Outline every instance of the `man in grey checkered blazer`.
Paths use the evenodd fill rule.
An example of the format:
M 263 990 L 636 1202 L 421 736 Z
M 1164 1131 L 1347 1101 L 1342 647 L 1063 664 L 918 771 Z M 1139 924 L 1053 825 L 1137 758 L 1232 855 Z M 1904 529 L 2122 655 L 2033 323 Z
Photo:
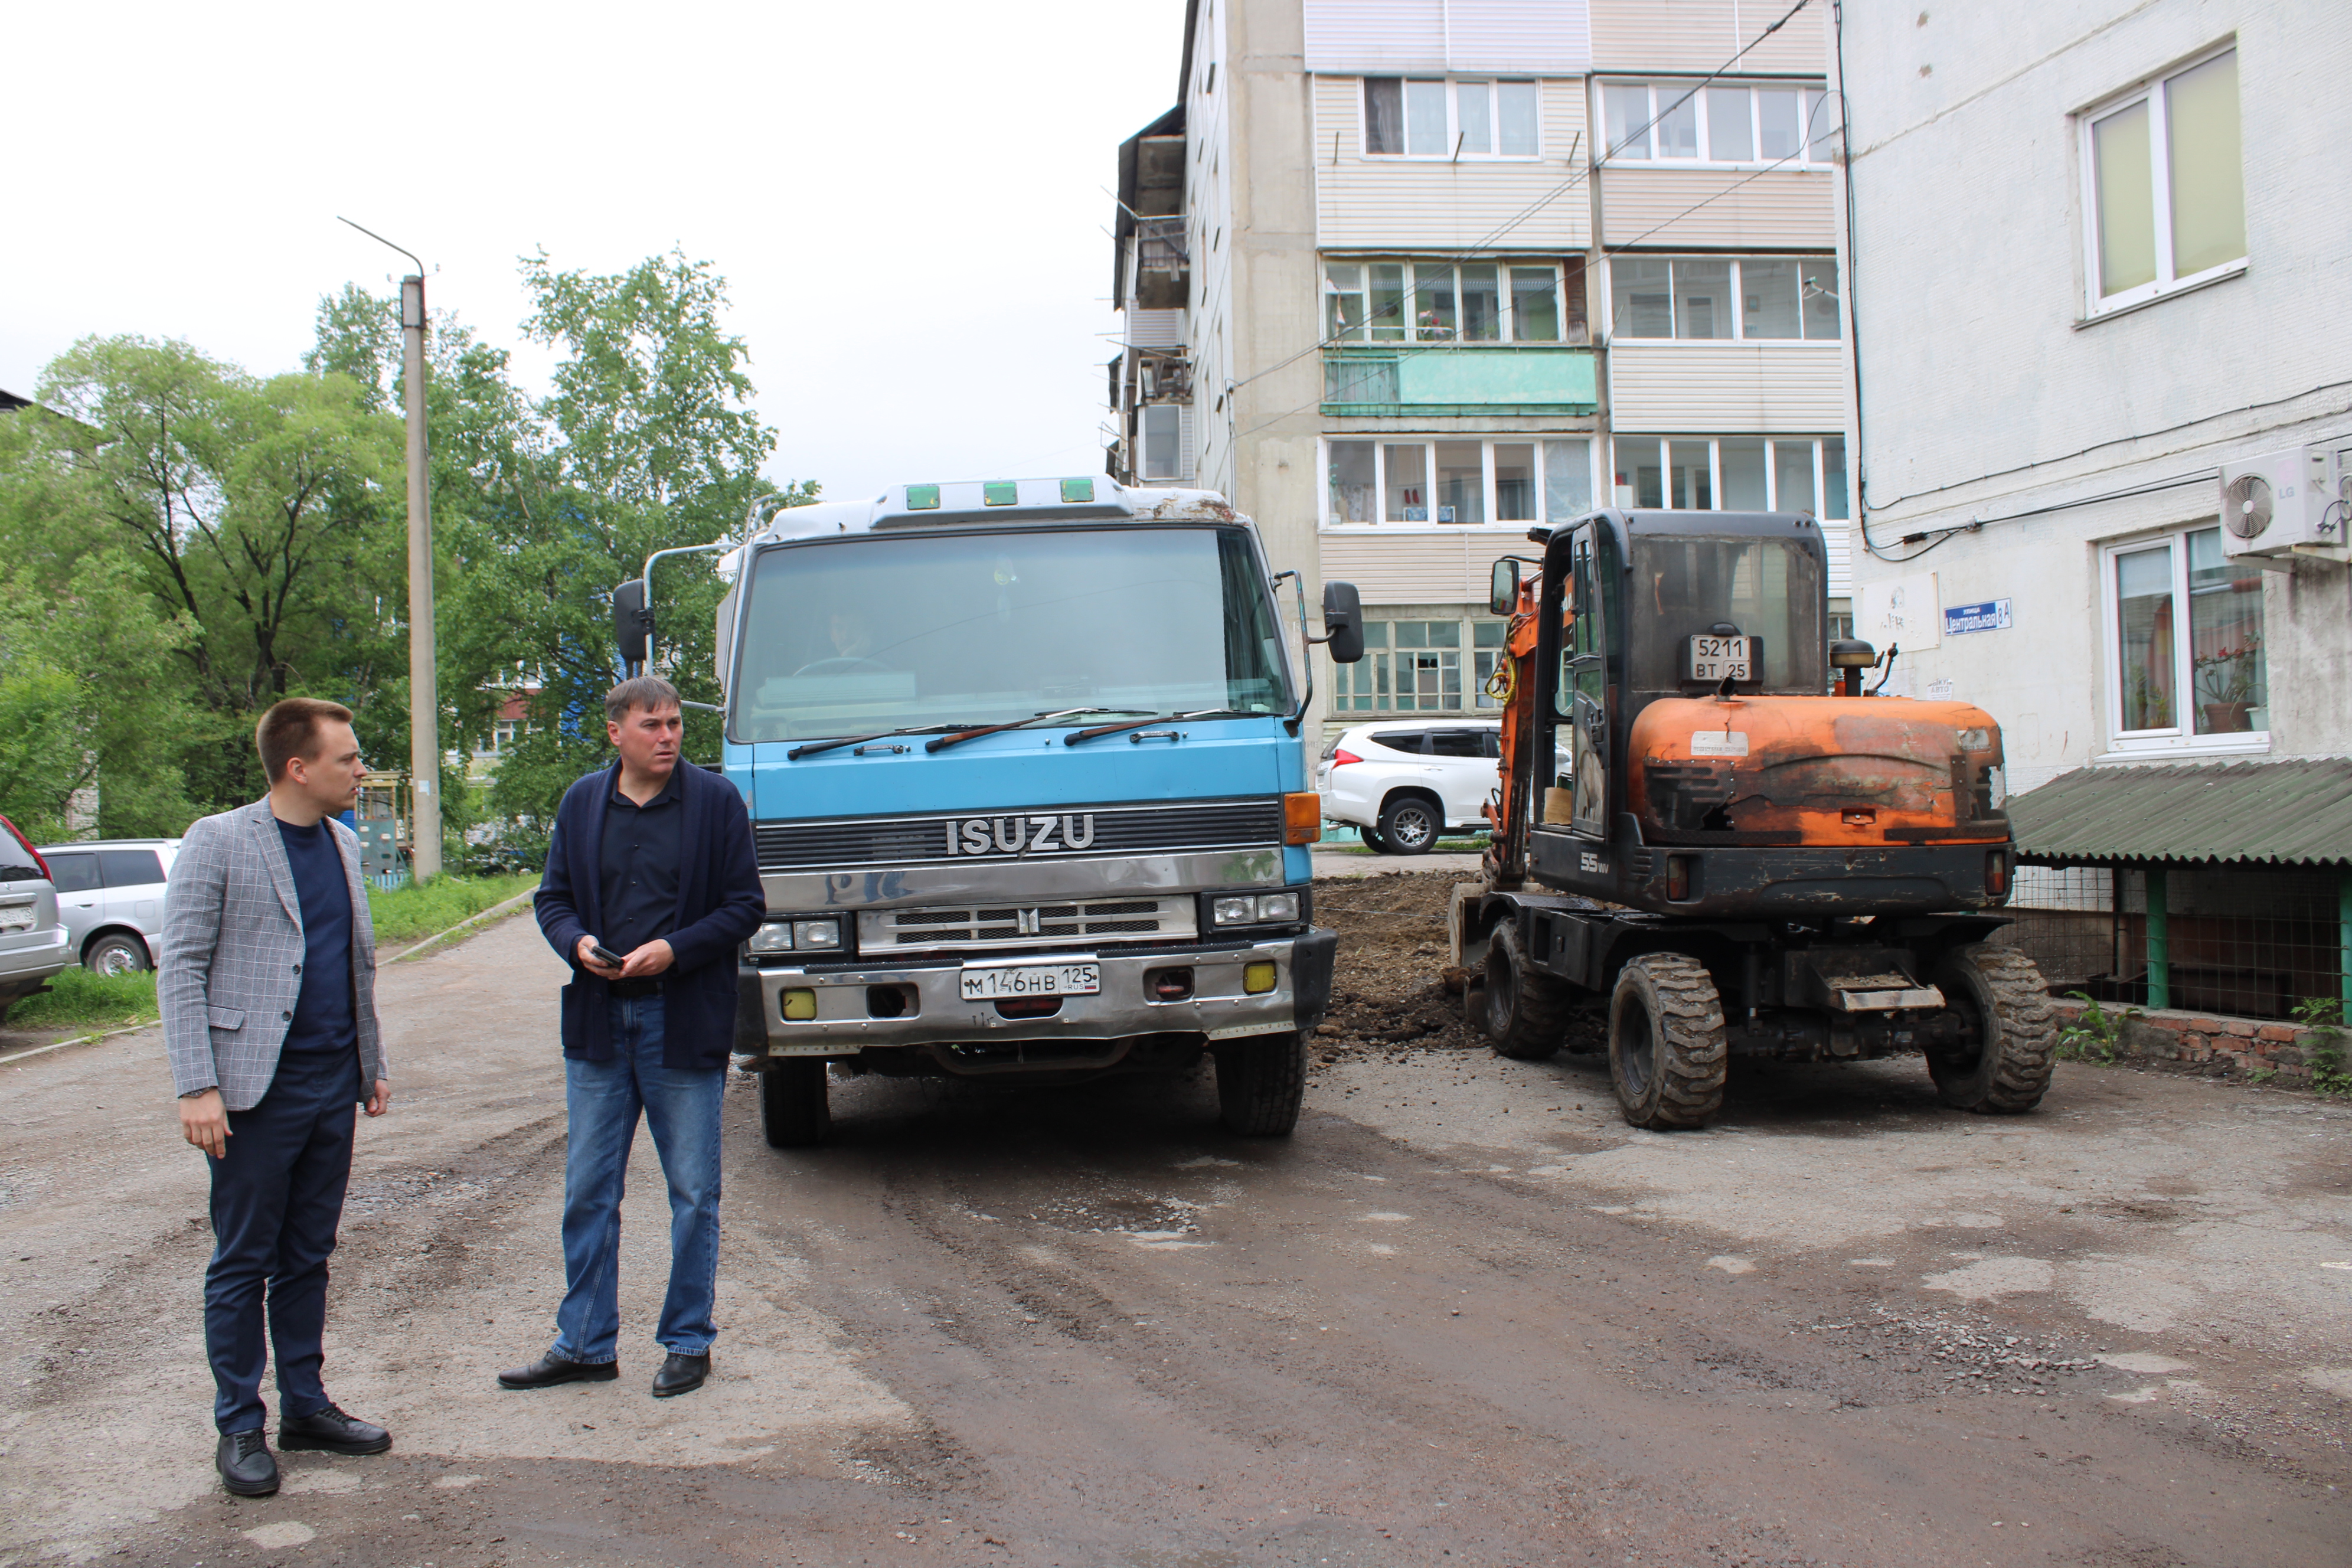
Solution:
M 373 1117 L 389 1107 L 390 1091 L 373 1002 L 375 954 L 355 835 L 332 816 L 351 806 L 365 773 L 347 708 L 298 698 L 276 704 L 258 724 L 256 742 L 271 784 L 265 800 L 195 822 L 185 834 L 168 879 L 157 990 L 184 1138 L 208 1156 L 215 1247 L 205 1279 L 205 1340 L 215 1384 L 216 1465 L 230 1492 L 262 1497 L 278 1489 L 278 1471 L 265 1437 L 260 1383 L 267 1360 L 276 1360 L 281 1447 L 365 1455 L 389 1447 L 389 1434 L 343 1413 L 326 1396 L 320 1378 L 327 1275 L 350 1173 L 359 1103 Z

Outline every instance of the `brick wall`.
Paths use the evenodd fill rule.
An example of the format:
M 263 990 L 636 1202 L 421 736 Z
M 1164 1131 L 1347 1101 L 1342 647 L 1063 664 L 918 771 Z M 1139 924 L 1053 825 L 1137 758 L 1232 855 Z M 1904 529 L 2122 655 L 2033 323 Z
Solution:
M 2109 1004 L 2104 1010 L 2118 1022 L 2119 1047 L 2123 1053 L 2195 1064 L 2225 1064 L 2241 1071 L 2272 1069 L 2284 1081 L 2307 1081 L 2310 1076 L 2309 1051 L 2319 1043 L 2318 1032 L 2292 1025 L 2183 1010 L 2131 1010 Z M 2079 1001 L 2053 998 L 2052 1006 L 2060 1027 L 2076 1021 L 2086 1009 Z M 2352 1028 L 2340 1032 L 2341 1044 L 2352 1050 Z

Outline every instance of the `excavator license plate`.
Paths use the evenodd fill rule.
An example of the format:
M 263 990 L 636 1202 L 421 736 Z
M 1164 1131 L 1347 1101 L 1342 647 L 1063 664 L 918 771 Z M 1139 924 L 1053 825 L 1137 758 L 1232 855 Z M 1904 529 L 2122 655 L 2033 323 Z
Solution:
M 1720 681 L 1727 678 L 1738 681 L 1753 680 L 1753 638 L 1737 636 L 1696 635 L 1691 637 L 1691 679 L 1695 681 Z

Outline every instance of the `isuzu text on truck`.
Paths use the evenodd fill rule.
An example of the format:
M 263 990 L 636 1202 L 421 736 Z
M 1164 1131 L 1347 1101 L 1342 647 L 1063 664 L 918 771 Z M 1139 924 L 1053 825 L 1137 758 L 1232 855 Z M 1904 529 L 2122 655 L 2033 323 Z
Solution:
M 851 1072 L 1061 1081 L 1126 1071 L 1182 1073 L 1213 1056 L 1223 1125 L 1236 1134 L 1287 1134 L 1300 1108 L 1306 1038 L 1328 1005 L 1337 938 L 1312 924 L 1309 846 L 1320 828 L 1298 735 L 1310 692 L 1286 651 L 1276 591 L 1254 526 L 1210 492 L 1129 488 L 1096 478 L 905 485 L 870 500 L 784 509 L 740 547 L 717 630 L 725 723 L 724 769 L 749 802 L 770 913 L 740 958 L 737 1052 L 761 1075 L 763 1131 L 775 1147 L 814 1143 L 826 1133 L 828 1063 Z M 1333 656 L 1360 658 L 1361 626 L 1353 588 L 1334 583 L 1323 598 Z M 614 598 L 625 660 L 644 660 L 651 618 L 642 579 Z

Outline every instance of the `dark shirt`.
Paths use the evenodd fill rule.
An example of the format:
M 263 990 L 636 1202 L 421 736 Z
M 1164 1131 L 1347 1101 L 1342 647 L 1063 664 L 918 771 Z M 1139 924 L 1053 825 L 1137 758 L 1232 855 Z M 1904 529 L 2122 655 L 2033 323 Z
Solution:
M 604 948 L 625 957 L 639 946 L 669 934 L 674 927 L 680 884 L 681 836 L 684 809 L 680 771 L 688 764 L 681 759 L 659 793 L 641 807 L 621 793 L 617 770 L 606 802 L 603 823 L 600 890 L 604 929 L 595 933 Z
M 281 1050 L 291 1055 L 356 1050 L 357 1037 L 352 971 L 352 912 L 344 862 L 331 828 L 324 821 L 302 828 L 277 820 L 294 879 L 305 942 L 299 997 Z

